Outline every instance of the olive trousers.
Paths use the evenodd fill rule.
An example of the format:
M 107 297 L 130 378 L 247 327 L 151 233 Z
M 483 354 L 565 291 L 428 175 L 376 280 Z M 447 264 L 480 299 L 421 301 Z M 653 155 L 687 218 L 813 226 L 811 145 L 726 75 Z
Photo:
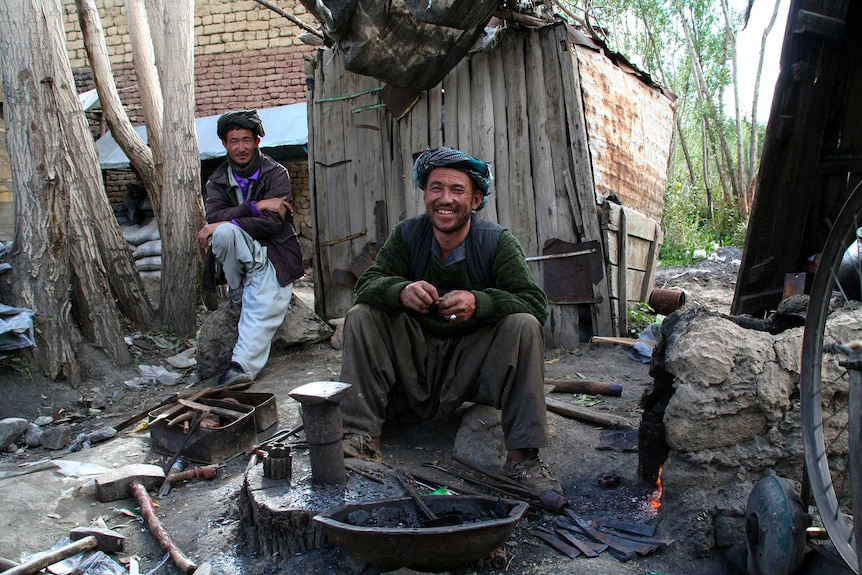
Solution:
M 489 405 L 501 410 L 502 427 L 507 450 L 545 447 L 549 442 L 544 392 L 544 339 L 542 327 L 533 315 L 522 313 L 509 315 L 495 323 L 457 337 L 439 337 L 428 333 L 407 313 L 389 313 L 365 304 L 352 307 L 345 318 L 344 329 L 341 381 L 354 386 L 341 404 L 344 433 L 366 433 L 377 438 L 381 433 L 390 396 L 397 385 L 406 397 L 411 408 L 422 419 L 449 414 L 466 401 Z

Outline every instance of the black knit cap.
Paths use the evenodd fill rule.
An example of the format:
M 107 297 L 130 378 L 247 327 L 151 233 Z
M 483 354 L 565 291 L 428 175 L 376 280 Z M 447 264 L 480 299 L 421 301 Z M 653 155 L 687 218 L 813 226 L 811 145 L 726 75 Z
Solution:
M 256 110 L 241 110 L 227 113 L 221 116 L 217 123 L 217 135 L 222 141 L 226 140 L 228 131 L 232 128 L 238 127 L 248 129 L 262 138 L 265 134 L 261 119 L 258 115 Z

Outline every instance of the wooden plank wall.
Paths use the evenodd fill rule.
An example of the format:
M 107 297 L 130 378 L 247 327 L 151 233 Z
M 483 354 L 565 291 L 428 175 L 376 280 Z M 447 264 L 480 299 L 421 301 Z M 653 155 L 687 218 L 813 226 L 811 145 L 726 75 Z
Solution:
M 530 32 L 508 29 L 501 33 L 499 45 L 492 51 L 476 53 L 462 60 L 436 87 L 423 93 L 408 114 L 398 121 L 378 104 L 380 81 L 344 71 L 339 58 L 327 50 L 320 51 L 311 98 L 309 140 L 310 165 L 317 232 L 315 283 L 317 313 L 326 318 L 343 317 L 352 303 L 351 272 L 360 273 L 363 253 L 398 221 L 424 210 L 421 193 L 412 182 L 412 160 L 426 148 L 444 145 L 458 148 L 490 163 L 494 179 L 488 205 L 479 215 L 504 225 L 518 238 L 528 257 L 542 255 L 545 244 L 554 238 L 572 243 L 603 239 L 596 207 L 586 126 L 580 94 L 577 56 L 561 25 Z M 593 286 L 593 304 L 553 304 L 546 328 L 546 344 L 553 347 L 578 347 L 586 332 L 591 335 L 616 335 L 607 276 Z M 386 230 L 380 230 L 374 209 L 385 204 Z M 530 264 L 539 283 L 543 283 L 542 260 Z
M 639 302 L 646 302 L 655 283 L 657 255 L 663 241 L 663 231 L 657 222 L 629 208 L 606 201 L 600 206 L 602 226 L 604 233 L 613 316 L 618 335 L 627 335 L 627 321 L 626 311 Z M 625 269 L 625 276 L 620 272 Z

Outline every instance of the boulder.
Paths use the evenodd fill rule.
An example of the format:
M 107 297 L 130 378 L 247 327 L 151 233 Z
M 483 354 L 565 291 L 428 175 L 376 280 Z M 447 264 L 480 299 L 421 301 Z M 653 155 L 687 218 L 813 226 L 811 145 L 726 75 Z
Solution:
M 239 304 L 223 301 L 218 309 L 208 316 L 201 326 L 198 336 L 198 344 L 196 357 L 198 374 L 201 379 L 206 379 L 220 374 L 228 367 L 237 337 L 237 326 L 241 309 Z M 291 307 L 273 339 L 274 350 L 280 347 L 319 342 L 331 337 L 333 330 L 315 314 L 312 308 L 294 294 L 291 300 Z
M 0 419 L 0 451 L 4 450 L 10 445 L 17 441 L 28 428 L 29 423 L 26 419 L 14 417 Z

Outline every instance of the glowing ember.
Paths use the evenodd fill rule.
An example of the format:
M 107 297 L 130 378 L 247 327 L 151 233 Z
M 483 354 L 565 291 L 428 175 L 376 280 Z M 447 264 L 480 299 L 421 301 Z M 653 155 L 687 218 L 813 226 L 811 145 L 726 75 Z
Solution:
M 662 468 L 660 466 L 656 480 L 656 489 L 653 493 L 649 498 L 649 503 L 651 507 L 655 510 L 659 509 L 661 505 L 661 498 L 663 490 L 661 479 Z

